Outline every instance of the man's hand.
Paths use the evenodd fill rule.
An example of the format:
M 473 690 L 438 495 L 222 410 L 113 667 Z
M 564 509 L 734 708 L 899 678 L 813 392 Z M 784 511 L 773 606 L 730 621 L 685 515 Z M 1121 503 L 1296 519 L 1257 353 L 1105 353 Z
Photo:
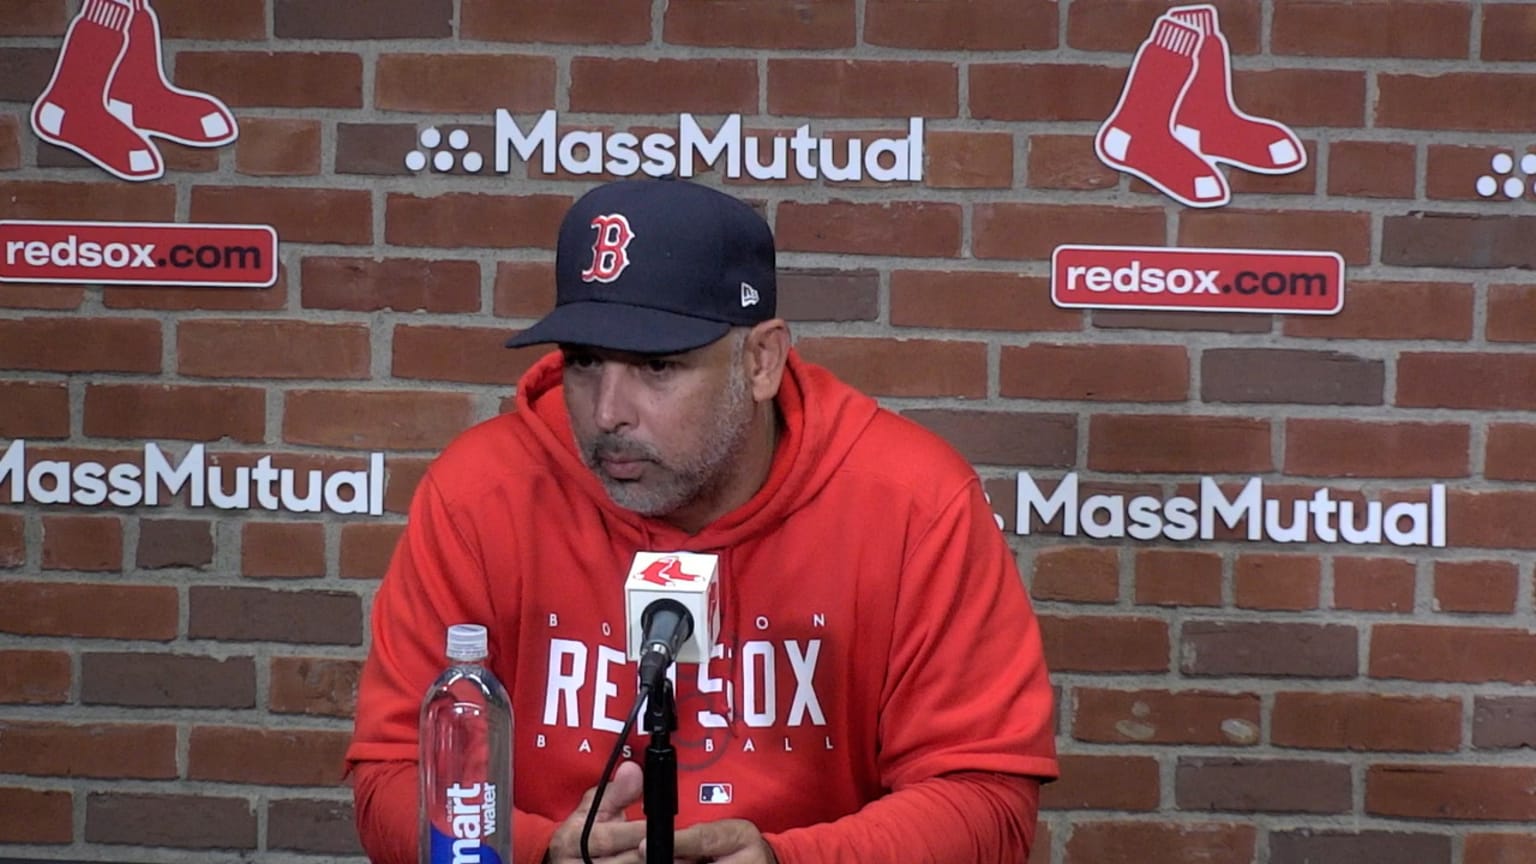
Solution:
M 752 822 L 742 819 L 728 819 L 697 824 L 676 833 L 674 841 L 674 858 L 683 861 L 702 861 L 717 864 L 777 864 L 777 859 L 759 830 Z
M 625 820 L 623 810 L 640 799 L 643 789 L 642 771 L 638 764 L 626 761 L 621 763 L 607 787 L 597 813 L 589 840 L 589 851 L 594 864 L 645 864 L 639 847 L 646 834 L 646 822 Z M 581 864 L 580 837 L 596 791 L 594 786 L 586 792 L 577 808 L 553 833 L 545 859 L 546 864 Z

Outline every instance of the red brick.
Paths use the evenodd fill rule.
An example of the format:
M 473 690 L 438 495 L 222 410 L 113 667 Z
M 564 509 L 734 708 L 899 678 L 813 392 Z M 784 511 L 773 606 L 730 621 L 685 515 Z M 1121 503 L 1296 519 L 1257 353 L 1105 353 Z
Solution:
M 811 362 L 826 366 L 846 382 L 865 393 L 876 396 L 899 397 L 942 396 L 979 399 L 986 397 L 987 369 L 986 345 L 976 342 L 826 337 L 801 339 L 796 346 L 799 353 Z
M 1235 71 L 1233 75 L 1234 100 L 1241 109 L 1251 115 L 1272 119 L 1292 127 L 1341 127 L 1356 129 L 1365 126 L 1366 77 L 1364 72 L 1306 68 L 1292 69 L 1246 70 Z
M 64 790 L 42 790 L 10 786 L 0 787 L 0 842 L 11 844 L 70 844 L 73 839 L 73 814 L 72 793 Z
M 984 120 L 1027 121 L 1103 121 L 1115 108 L 1126 74 L 1126 69 L 1094 63 L 1071 64 L 1028 63 L 970 64 L 968 86 L 971 117 Z
M 66 23 L 66 10 L 64 0 L 13 0 L 8 5 L 4 19 L 0 24 L 0 36 L 53 36 L 64 35 Z
M 960 253 L 962 213 L 958 205 L 920 202 L 856 203 L 839 201 L 820 203 L 785 201 L 778 206 L 776 233 L 777 246 L 781 251 L 832 252 L 851 254 L 932 257 L 954 257 Z
M 350 718 L 355 714 L 358 684 L 362 665 L 360 661 L 324 658 L 274 657 L 271 663 L 270 709 L 275 713 L 341 717 Z
M 1453 561 L 1439 560 L 1434 564 L 1435 607 L 1438 611 L 1461 613 L 1513 613 L 1516 607 L 1519 577 L 1516 563 L 1508 561 Z
M 1079 331 L 1082 326 L 1082 313 L 1057 307 L 1051 302 L 1048 278 L 1019 275 L 1013 272 L 995 272 L 968 270 L 946 271 L 895 270 L 890 275 L 890 323 L 896 327 L 933 327 L 967 330 L 1055 331 Z
M 1464 424 L 1440 423 L 1388 423 L 1345 420 L 1294 418 L 1286 420 L 1284 471 L 1289 475 L 1332 477 L 1466 477 L 1469 472 L 1470 428 Z
M 276 0 L 273 13 L 274 35 L 280 39 L 383 39 L 444 38 L 453 37 L 453 0 L 373 0 L 367 4 L 333 3 L 326 0 Z
M 251 587 L 193 586 L 188 591 L 189 620 L 188 637 L 195 639 L 348 645 L 360 645 L 362 641 L 362 610 L 359 596 L 349 592 L 309 590 L 275 590 Z
M 1453 129 L 1483 132 L 1524 132 L 1529 124 L 1515 112 L 1508 111 L 1505 106 L 1528 104 L 1536 100 L 1536 75 L 1465 72 L 1452 72 L 1439 75 L 1379 74 L 1375 125 L 1390 128 L 1428 129 Z
M 321 173 L 321 126 L 318 120 L 257 117 L 240 117 L 240 136 L 236 146 L 235 165 L 237 173 L 255 176 L 312 176 Z
M 247 577 L 268 578 L 317 578 L 326 575 L 324 525 L 313 523 L 262 522 L 245 522 L 241 527 L 242 558 L 241 573 Z
M 1089 444 L 1088 467 L 1093 470 L 1115 472 L 1222 473 L 1263 473 L 1273 470 L 1274 465 L 1270 450 L 1271 423 L 1262 419 L 1224 416 L 1157 415 L 1095 415 L 1089 419 Z
M 854 47 L 856 31 L 856 5 L 854 0 L 821 0 L 817 2 L 791 5 L 774 0 L 677 0 L 666 5 L 663 24 L 664 39 L 668 44 L 775 49 L 833 49 Z
M 1490 423 L 1488 427 L 1485 460 L 1482 475 L 1491 480 L 1536 480 L 1536 425 L 1509 423 Z
M 172 586 L 157 586 L 0 581 L 0 632 L 28 635 L 69 636 L 96 638 L 165 641 L 175 638 L 178 628 L 178 591 Z
M 1514 834 L 1468 833 L 1463 837 L 1463 864 L 1522 864 L 1536 859 L 1536 837 L 1524 833 Z M 1486 17 L 1490 14 L 1492 9 L 1510 8 L 1499 6 L 1483 10 Z M 1485 35 L 1485 48 L 1487 43 Z
M 87 386 L 84 403 L 84 433 L 92 437 L 139 439 L 172 439 L 202 441 L 217 441 L 224 438 L 247 443 L 261 443 L 265 437 L 265 392 L 258 388 L 152 385 L 133 385 L 92 384 Z
M 1397 559 L 1354 557 L 1334 557 L 1334 608 L 1364 611 L 1387 612 L 1413 612 L 1415 597 L 1415 568 L 1413 562 Z
M 1049 667 L 1056 672 L 1119 673 L 1163 673 L 1170 669 L 1169 632 L 1167 622 L 1153 618 L 1075 615 L 1070 617 L 1041 616 L 1039 620 Z
M 1134 53 L 1144 39 L 1148 38 L 1157 18 L 1168 11 L 1168 5 L 1158 0 L 1073 0 L 1068 21 L 1067 44 L 1072 48 L 1088 51 L 1107 51 Z M 1239 55 L 1259 53 L 1262 12 L 1258 0 L 1222 0 L 1213 4 L 1219 12 L 1218 25 L 1232 52 Z
M 352 523 L 341 527 L 339 574 L 343 578 L 377 579 L 382 577 L 387 569 L 404 527 L 403 523 Z
M 1536 267 L 1536 249 L 1528 241 L 1536 222 L 1536 216 L 1446 212 L 1442 211 L 1413 211 L 1405 215 L 1384 217 L 1381 241 L 1381 260 L 1384 264 L 1423 267 L 1450 267 L 1468 269 L 1492 269 L 1514 267 L 1525 269 Z
M 945 118 L 958 116 L 958 69 L 953 63 L 851 59 L 809 59 L 769 59 L 768 64 L 767 93 L 768 113 L 776 115 L 826 117 L 907 117 Z
M 1066 864 L 1092 864 L 1096 862 L 1135 861 L 1139 864 L 1184 864 L 1197 861 L 1203 864 L 1248 864 L 1255 859 L 1257 829 L 1252 825 L 1160 821 L 1152 822 L 1080 822 L 1076 824 L 1066 844 Z
M 1274 759 L 1249 759 L 1184 757 L 1179 759 L 1176 771 L 1175 799 L 1180 810 L 1283 813 L 1345 813 L 1351 809 L 1353 790 L 1350 768 L 1347 764 Z
M 1206 552 L 1155 549 L 1135 552 L 1135 601 L 1138 605 L 1191 606 L 1222 606 L 1222 560 L 1220 555 Z
M 714 58 L 645 60 L 632 58 L 575 57 L 571 61 L 568 97 L 571 111 L 638 114 L 655 113 L 665 114 L 687 112 L 701 114 L 753 113 L 757 110 L 759 87 L 757 62 L 751 60 Z
M 160 519 L 140 518 L 137 565 L 141 569 L 157 569 L 173 567 L 204 568 L 213 563 L 214 545 L 211 522 L 185 519 Z
M 299 321 L 199 319 L 184 321 L 178 327 L 179 372 L 185 376 L 204 377 L 362 379 L 368 377 L 370 349 L 368 327 L 360 324 L 330 324 Z
M 1301 143 L 1306 155 L 1306 162 L 1302 169 L 1284 174 L 1272 175 L 1242 171 L 1231 171 L 1226 175 L 1233 195 L 1314 195 L 1318 190 L 1318 141 L 1303 139 Z M 1155 192 L 1150 185 L 1134 178 L 1130 183 L 1133 191 Z
M 1357 58 L 1361 57 L 1447 59 L 1467 58 L 1470 46 L 1471 10 L 1467 4 L 1452 2 L 1411 2 L 1376 0 L 1343 4 L 1316 0 L 1278 0 L 1271 25 L 1271 51 L 1276 54 Z
M 262 40 L 268 36 L 264 0 L 225 0 L 215 5 L 199 0 L 155 0 L 154 5 L 160 22 L 162 37 L 178 39 L 219 40 Z
M 554 308 L 555 299 L 553 261 L 498 261 L 495 274 L 493 309 L 497 317 L 540 318 Z M 781 307 L 783 302 L 783 286 L 784 272 L 780 270 Z
M 70 411 L 68 390 L 65 384 L 21 381 L 0 381 L 0 405 L 7 405 L 7 411 L 0 418 L 0 437 L 16 439 L 43 438 L 65 438 L 70 436 Z
M 1121 175 L 1096 158 L 1092 136 L 1074 135 L 1042 134 L 1029 136 L 1027 167 L 1028 187 L 1039 189 L 1095 190 L 1115 187 Z
M 503 344 L 517 331 L 500 328 L 472 328 L 429 325 L 395 327 L 391 374 L 396 378 L 494 384 L 515 384 L 520 376 L 551 348 L 542 345 L 508 351 Z
M 1031 596 L 1038 600 L 1084 603 L 1115 603 L 1119 595 L 1119 573 L 1118 554 L 1115 550 L 1092 547 L 1041 548 L 1035 555 L 1030 587 Z
M 1536 356 L 1522 353 L 1406 352 L 1398 356 L 1397 405 L 1405 407 L 1529 410 L 1536 407 Z
M 0 735 L 8 745 L 0 750 L 0 773 L 55 777 L 81 777 L 111 779 L 173 779 L 177 778 L 176 755 L 176 727 L 168 725 L 135 725 L 119 723 L 71 724 L 0 719 Z
M 533 0 L 463 0 L 460 16 L 460 38 L 470 40 L 545 43 L 583 43 L 599 45 L 633 45 L 648 42 L 651 36 L 651 4 L 646 0 L 610 0 L 598 8 Z
M 497 195 L 470 193 L 449 193 L 427 198 L 394 193 L 387 195 L 385 225 L 386 242 L 397 245 L 451 248 L 477 247 L 494 248 L 516 248 L 525 247 L 553 249 L 560 220 L 571 203 L 570 197 L 557 195 Z
M 123 538 L 122 520 L 114 516 L 44 516 L 43 521 L 42 567 L 46 570 L 116 571 L 122 570 Z
M 284 243 L 367 244 L 373 242 L 371 194 L 365 190 L 306 188 L 263 188 L 198 186 L 192 190 L 191 221 L 236 224 L 261 224 L 273 226 Z
M 1026 346 L 1003 346 L 1000 358 L 999 392 L 1001 396 L 1034 399 L 1092 401 L 1182 402 L 1189 398 L 1190 365 L 1186 349 L 1181 346 L 1137 345 L 1057 345 L 1037 343 Z
M 1269 348 L 1212 348 L 1201 354 L 1201 397 L 1205 402 L 1282 403 L 1325 405 L 1383 405 L 1386 369 L 1384 361 L 1335 351 Z
M 1452 491 L 1448 495 L 1447 510 L 1455 515 L 1447 524 L 1447 543 L 1452 548 L 1471 547 L 1501 549 L 1536 549 L 1536 495 L 1524 490 L 1477 493 Z
M 333 786 L 342 784 L 343 757 L 351 735 L 343 731 L 301 730 L 267 730 L 229 727 L 195 726 L 190 731 L 187 764 L 187 779 L 281 786 Z
M 1271 740 L 1276 746 L 1328 750 L 1437 752 L 1456 752 L 1461 745 L 1461 701 L 1456 698 L 1438 698 L 1371 693 L 1282 692 L 1275 695 L 1271 716 Z
M 419 311 L 449 313 L 478 312 L 480 307 L 480 266 L 474 261 L 409 259 L 396 258 L 379 261 L 367 258 L 306 257 L 301 264 L 302 302 L 303 308 L 361 311 L 368 312 L 386 310 L 409 312 Z
M 156 373 L 161 371 L 161 325 L 158 321 L 142 319 L 39 318 L 0 319 L 0 368 L 11 370 L 33 370 L 67 372 L 139 372 Z
M 87 799 L 85 838 L 89 843 L 231 850 L 255 850 L 257 833 L 256 818 L 251 802 L 244 798 L 217 797 L 205 794 L 189 795 L 134 794 L 114 793 L 91 793 Z
M 1325 251 L 1337 251 L 1350 265 L 1364 265 L 1371 261 L 1371 214 L 1350 212 L 1254 211 L 1220 208 L 1215 210 L 1182 213 L 1179 224 L 1178 245 L 1199 247 Z
M 255 707 L 256 680 L 255 665 L 251 657 L 214 658 L 200 655 L 134 651 L 117 653 L 107 652 L 86 652 L 81 659 L 80 703 L 90 705 L 110 705 L 151 708 L 213 708 L 246 709 Z
M 1536 286 L 1511 284 L 1499 285 L 1495 284 L 1488 287 L 1486 335 L 1489 341 L 1500 342 L 1531 343 L 1536 342 Z
M 1235 607 L 1275 611 L 1298 611 L 1316 609 L 1319 604 L 1321 573 L 1321 561 L 1315 557 L 1296 555 L 1241 554 L 1236 559 L 1233 574 Z
M 1078 687 L 1074 689 L 1073 736 L 1078 741 L 1112 744 L 1178 744 L 1232 746 L 1251 746 L 1260 740 L 1260 700 L 1257 694 L 1190 691 L 1114 690 Z
M 1329 167 L 1327 192 L 1330 197 L 1414 198 L 1417 173 L 1415 146 L 1411 144 L 1363 141 L 1338 141 L 1329 144 Z
M 432 460 L 428 459 L 414 459 L 407 458 L 394 458 L 390 460 L 385 496 L 385 510 L 389 513 L 403 515 L 408 513 L 412 497 Z
M 473 394 L 423 391 L 316 391 L 289 391 L 284 398 L 283 439 L 290 443 L 350 449 L 385 450 L 439 450 L 476 420 Z M 401 422 L 402 418 L 412 418 L 408 423 Z
M 1368 766 L 1365 777 L 1365 812 L 1370 815 L 1416 819 L 1493 821 L 1529 821 L 1536 817 L 1536 798 L 1530 791 L 1536 784 L 1536 768 L 1526 766 L 1444 765 L 1389 764 Z
M 1370 675 L 1375 678 L 1397 678 L 1419 681 L 1437 681 L 1530 683 L 1536 680 L 1536 638 L 1524 630 L 1501 628 L 1403 624 L 1377 624 L 1372 628 L 1370 654 Z
M 85 291 L 84 287 L 53 284 L 31 284 L 7 283 L 0 292 L 0 309 L 37 309 L 59 311 L 78 310 L 84 298 Z
M 0 54 L 0 101 L 31 103 L 50 82 L 59 53 L 58 48 L 51 44 L 46 47 L 26 48 L 9 48 Z
M 1517 169 L 1521 159 L 1532 150 L 1528 147 L 1523 150 L 1502 147 L 1437 144 L 1428 146 L 1425 173 L 1425 197 L 1438 200 L 1481 201 L 1509 201 L 1510 197 L 1505 189 L 1506 181 L 1512 179 L 1519 181 L 1513 198 L 1522 198 L 1529 190 L 1529 178 L 1524 178 Z M 1478 184 L 1485 176 L 1495 181 L 1495 190 L 1491 196 L 1485 196 L 1478 190 Z M 1511 168 L 1502 173 L 1494 169 L 1493 161 L 1500 155 L 1508 157 L 1512 163 Z
M 435 54 L 385 54 L 377 60 L 374 101 L 377 108 L 385 110 L 459 114 L 488 113 L 500 109 L 516 112 L 539 111 L 550 107 L 554 101 L 557 72 L 554 58 L 503 54 Z
M 1451 864 L 1453 837 L 1438 833 L 1408 833 L 1395 826 L 1388 830 L 1319 830 L 1311 827 L 1269 832 L 1270 864 L 1305 864 L 1309 862 L 1414 862 L 1418 864 Z
M 1014 138 L 1011 134 L 1004 132 L 935 131 L 927 133 L 924 146 L 928 161 L 924 169 L 925 184 L 931 188 L 957 188 L 964 189 L 983 188 L 1006 189 L 1013 187 Z
M 1160 783 L 1156 759 L 1148 756 L 1121 756 L 1062 753 L 1059 758 L 1061 779 L 1041 787 L 1040 810 L 1071 810 L 1086 809 L 1105 810 L 1150 811 L 1157 809 L 1160 793 Z
M 1166 234 L 1166 213 L 1157 208 L 1091 207 L 1076 204 L 1067 205 L 997 203 L 976 205 L 973 218 L 973 253 L 979 258 L 995 258 L 1048 260 L 1057 246 L 1091 237 L 1095 243 L 1113 245 L 1163 245 Z
M 175 83 L 185 88 L 213 93 L 232 108 L 262 107 L 295 108 L 362 108 L 363 61 L 359 55 L 351 53 L 224 51 L 210 52 L 182 51 L 177 54 Z
M 1258 621 L 1202 621 L 1185 622 L 1179 651 L 1181 671 L 1188 676 L 1244 676 L 1330 678 L 1355 678 L 1358 673 L 1358 634 L 1355 627 L 1335 624 L 1277 623 Z
M 273 311 L 287 308 L 287 269 L 279 263 L 277 279 L 273 286 L 263 288 L 241 287 L 224 287 L 157 288 L 142 286 L 118 287 L 102 287 L 102 305 L 110 309 L 249 311 Z
M 61 704 L 69 701 L 72 676 L 70 656 L 66 653 L 54 651 L 0 650 L 0 704 Z
M 21 168 L 20 129 L 20 124 L 17 118 L 11 115 L 0 115 L 0 170 L 15 170 Z
M 70 220 L 89 219 L 108 221 L 176 221 L 176 189 L 171 184 L 149 184 L 21 181 L 0 182 L 0 200 L 6 201 L 6 219 Z
M 1052 49 L 1057 46 L 1057 4 L 1051 0 L 982 0 L 960 4 L 938 4 L 921 0 L 870 0 L 865 9 L 864 38 L 868 44 L 901 48 L 952 51 L 1011 51 Z
M 1529 37 L 1536 32 L 1536 9 L 1526 4 L 1491 4 L 1482 9 L 1481 59 L 1492 61 L 1520 61 L 1536 60 L 1536 42 Z M 1468 864 L 1474 864 L 1469 854 Z
M 320 800 L 288 799 L 271 801 L 268 807 L 267 836 L 267 848 L 337 856 L 362 856 L 363 850 L 359 841 L 350 795 L 346 800 Z
M 0 568 L 12 568 L 21 566 L 26 562 L 27 546 L 25 534 L 26 524 L 22 515 L 0 513 Z
M 972 465 L 1043 466 L 1066 468 L 1074 464 L 1077 450 L 1076 419 L 1074 415 L 1055 413 L 1036 413 L 935 409 L 915 409 L 902 412 L 902 416 L 917 422 L 944 438 Z
M 1358 281 L 1347 283 L 1345 307 L 1338 314 L 1329 316 L 1288 316 L 1283 323 L 1283 333 L 1289 337 L 1339 339 L 1443 340 L 1466 341 L 1472 337 L 1474 291 L 1472 285 L 1459 283 Z

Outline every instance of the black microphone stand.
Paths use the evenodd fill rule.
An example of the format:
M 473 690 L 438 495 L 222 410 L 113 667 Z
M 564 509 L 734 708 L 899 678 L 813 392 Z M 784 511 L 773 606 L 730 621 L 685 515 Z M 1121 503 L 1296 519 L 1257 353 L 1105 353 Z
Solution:
M 653 688 L 648 696 L 646 718 L 650 739 L 647 749 L 643 785 L 643 806 L 647 824 L 647 845 L 646 864 L 673 864 L 675 818 L 678 811 L 678 784 L 676 751 L 670 740 L 670 733 L 677 728 L 674 694 L 670 680 L 663 676 L 659 687 Z

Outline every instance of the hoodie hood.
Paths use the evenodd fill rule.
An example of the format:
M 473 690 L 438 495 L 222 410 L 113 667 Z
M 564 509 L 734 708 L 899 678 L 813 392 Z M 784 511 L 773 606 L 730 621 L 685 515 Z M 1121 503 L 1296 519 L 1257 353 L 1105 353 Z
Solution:
M 783 426 L 765 483 L 748 501 L 691 535 L 661 520 L 640 515 L 614 503 L 593 472 L 579 458 L 563 396 L 561 355 L 554 351 L 539 360 L 519 381 L 515 409 L 551 462 L 579 492 L 593 500 L 615 527 L 623 526 L 643 538 L 642 546 L 701 552 L 739 544 L 773 528 L 788 514 L 820 491 L 840 467 L 856 441 L 878 412 L 877 402 L 836 380 L 829 371 L 804 361 L 791 348 L 776 403 Z

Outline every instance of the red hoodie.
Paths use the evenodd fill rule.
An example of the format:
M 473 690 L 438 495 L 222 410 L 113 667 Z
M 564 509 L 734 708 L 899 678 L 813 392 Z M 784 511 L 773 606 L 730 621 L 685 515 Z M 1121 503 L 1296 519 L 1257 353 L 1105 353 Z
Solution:
M 677 670 L 679 827 L 722 818 L 746 818 L 763 831 L 781 862 L 1025 862 L 1033 832 L 1037 784 L 995 775 L 1048 779 L 1057 776 L 1048 685 L 1038 628 L 1012 557 L 971 467 L 944 442 L 791 353 L 777 402 L 784 425 L 768 478 L 751 500 L 693 535 L 615 506 L 576 452 L 562 394 L 560 355 L 542 358 L 519 383 L 516 409 L 465 432 L 434 462 L 416 492 L 406 530 L 372 608 L 372 645 L 362 678 L 349 766 L 355 771 L 358 829 L 374 862 L 415 861 L 417 723 L 420 699 L 443 665 L 443 633 L 453 623 L 482 623 L 490 630 L 490 666 L 511 693 L 514 716 L 514 861 L 538 864 L 555 829 L 596 781 L 635 696 L 635 667 L 626 661 L 623 580 L 637 550 L 711 552 L 721 556 L 722 632 L 713 662 Z M 637 761 L 643 757 L 644 735 L 627 742 Z

